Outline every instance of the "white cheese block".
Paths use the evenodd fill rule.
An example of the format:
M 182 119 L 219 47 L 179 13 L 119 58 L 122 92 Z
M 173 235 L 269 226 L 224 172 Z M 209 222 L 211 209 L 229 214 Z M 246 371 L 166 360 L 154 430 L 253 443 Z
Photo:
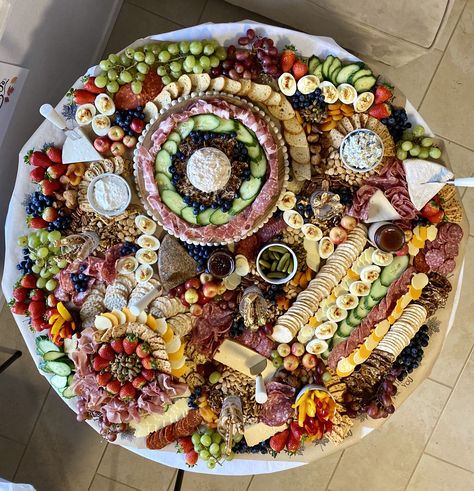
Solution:
M 380 189 L 370 198 L 368 206 L 368 218 L 364 221 L 367 223 L 372 223 L 376 222 L 383 221 L 399 220 L 401 217 Z
M 286 424 L 276 427 L 272 427 L 260 422 L 252 425 L 244 426 L 244 437 L 248 446 L 252 446 L 256 445 L 261 442 L 286 429 L 289 426 Z
M 63 164 L 83 162 L 90 162 L 100 160 L 103 158 L 99 152 L 97 152 L 85 134 L 81 129 L 77 128 L 75 131 L 81 136 L 74 140 L 72 136 L 68 136 L 63 146 L 62 155 Z
M 402 162 L 405 170 L 409 194 L 411 200 L 417 210 L 421 210 L 426 203 L 444 187 L 444 181 L 448 181 L 454 177 L 453 173 L 443 166 L 439 164 L 421 159 L 408 159 Z M 438 181 L 436 182 L 428 182 L 430 181 Z

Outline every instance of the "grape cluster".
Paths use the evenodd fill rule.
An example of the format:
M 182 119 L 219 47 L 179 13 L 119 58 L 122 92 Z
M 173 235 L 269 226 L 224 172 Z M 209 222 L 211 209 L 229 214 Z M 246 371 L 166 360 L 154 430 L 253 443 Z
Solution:
M 214 247 L 197 244 L 191 244 L 185 243 L 183 244 L 186 249 L 188 253 L 197 263 L 199 272 L 207 271 L 207 261 L 211 252 L 215 249 Z
M 211 75 L 215 76 L 224 75 L 236 80 L 240 78 L 249 79 L 255 79 L 262 72 L 276 78 L 282 73 L 279 64 L 279 53 L 272 39 L 265 37 L 257 36 L 253 29 L 248 29 L 245 36 L 238 38 L 238 44 L 243 48 L 237 48 L 231 44 L 227 49 L 227 57 L 218 67 L 211 70 Z
M 83 292 L 87 291 L 89 281 L 92 277 L 82 272 L 86 269 L 86 265 L 81 265 L 79 268 L 78 273 L 71 273 L 71 280 L 73 284 L 74 288 L 76 292 Z
M 33 261 L 29 256 L 29 249 L 27 248 L 22 249 L 23 259 L 16 267 L 22 274 L 29 274 L 33 273 L 32 267 L 34 266 L 34 262 Z
M 423 325 L 413 338 L 408 346 L 403 349 L 403 350 L 397 358 L 394 364 L 395 368 L 399 369 L 399 373 L 397 377 L 398 381 L 402 381 L 419 366 L 424 355 L 423 348 L 428 346 L 430 337 L 429 336 L 429 330 L 427 326 Z
M 117 111 L 115 114 L 115 124 L 121 127 L 127 135 L 133 136 L 137 134 L 129 127 L 133 119 L 136 118 L 143 120 L 145 117 L 142 106 L 139 106 L 133 110 L 129 110 Z
M 54 200 L 51 196 L 46 196 L 39 192 L 34 192 L 29 198 L 26 204 L 26 211 L 27 215 L 30 215 L 34 217 L 40 217 L 44 209 L 53 205 Z
M 191 436 L 191 440 L 194 447 L 194 451 L 199 454 L 199 458 L 207 462 L 207 467 L 212 470 L 217 465 L 223 457 L 226 460 L 232 460 L 234 455 L 232 452 L 228 457 L 225 452 L 226 444 L 223 440 L 222 436 L 214 429 L 209 428 L 203 433 L 196 432 Z
M 397 146 L 397 157 L 401 160 L 407 159 L 408 155 L 422 159 L 432 158 L 438 160 L 441 156 L 441 151 L 438 147 L 434 146 L 434 140 L 430 137 L 424 136 L 425 130 L 422 125 L 416 125 L 413 129 L 413 131 L 404 131 L 402 137 Z
M 71 224 L 71 220 L 70 216 L 64 214 L 63 210 L 59 209 L 61 210 L 58 210 L 58 214 L 59 216 L 53 221 L 48 223 L 48 231 L 51 232 L 56 230 L 59 231 L 67 230 Z
M 194 391 L 188 398 L 188 406 L 192 409 L 198 409 L 199 405 L 198 407 L 197 401 L 201 395 L 201 388 L 197 387 Z
M 290 97 L 290 102 L 294 109 L 303 109 L 313 107 L 319 107 L 326 108 L 325 98 L 322 93 L 320 88 L 316 88 L 314 91 L 308 94 L 302 94 L 298 89 L 294 95 Z
M 119 251 L 119 254 L 121 257 L 126 256 L 133 255 L 138 251 L 140 247 L 136 244 L 126 241 L 125 241 L 121 247 Z
M 237 454 L 249 453 L 258 454 L 256 453 L 264 454 L 268 454 L 271 450 L 269 445 L 269 441 L 265 440 L 253 446 L 248 446 L 245 439 L 241 439 L 238 443 L 235 444 L 233 448 L 233 452 Z
M 395 381 L 398 374 L 398 370 L 392 367 L 392 368 L 378 388 L 376 396 L 364 409 L 368 416 L 373 419 L 387 418 L 389 414 L 393 414 L 395 410 L 393 403 L 392 398 L 397 392 L 397 388 L 395 385 Z
M 388 129 L 395 141 L 398 141 L 402 137 L 403 131 L 411 127 L 411 123 L 408 121 L 408 117 L 405 108 L 394 108 L 390 116 L 386 118 L 382 118 L 381 121 Z

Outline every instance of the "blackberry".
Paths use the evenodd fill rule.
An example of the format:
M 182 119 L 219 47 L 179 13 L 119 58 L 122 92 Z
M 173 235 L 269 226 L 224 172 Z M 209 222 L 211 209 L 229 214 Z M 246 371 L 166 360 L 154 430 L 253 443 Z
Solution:
M 403 381 L 409 373 L 412 373 L 415 369 L 419 367 L 424 355 L 424 347 L 428 346 L 429 342 L 429 326 L 423 325 L 415 335 L 408 346 L 404 348 L 395 361 L 393 366 L 401 371 L 396 378 L 400 381 Z
M 183 245 L 186 249 L 189 255 L 197 262 L 198 266 L 199 272 L 207 271 L 207 260 L 210 254 L 215 248 L 211 246 L 206 246 L 198 244 L 193 244 L 183 243 Z M 198 215 L 199 211 L 199 203 L 197 203 L 197 208 L 193 206 L 193 213 L 196 209 Z
M 408 116 L 404 108 L 394 108 L 391 115 L 387 118 L 383 118 L 380 120 L 382 124 L 386 125 L 390 133 L 396 142 L 402 139 L 403 131 L 411 127 L 412 125 L 408 120 Z

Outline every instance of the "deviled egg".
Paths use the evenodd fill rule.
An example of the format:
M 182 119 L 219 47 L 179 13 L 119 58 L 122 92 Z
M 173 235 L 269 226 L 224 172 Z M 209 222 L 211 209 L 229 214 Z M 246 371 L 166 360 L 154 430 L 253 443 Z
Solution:
M 111 97 L 103 93 L 98 95 L 95 99 L 95 106 L 100 113 L 106 116 L 110 116 L 114 114 L 115 110 L 115 105 Z

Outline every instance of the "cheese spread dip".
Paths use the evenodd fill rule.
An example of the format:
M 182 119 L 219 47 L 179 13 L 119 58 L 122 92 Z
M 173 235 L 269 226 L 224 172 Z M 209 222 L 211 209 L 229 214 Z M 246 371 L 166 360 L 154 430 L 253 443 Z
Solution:
M 365 171 L 373 169 L 382 159 L 384 152 L 383 143 L 377 134 L 370 130 L 364 129 L 359 129 L 348 134 L 343 141 L 340 148 L 340 153 L 343 163 L 349 168 L 356 171 Z
M 206 147 L 197 150 L 192 154 L 187 163 L 186 173 L 189 180 L 193 186 L 203 192 L 213 192 L 224 188 L 229 180 L 231 173 L 231 164 L 227 156 L 219 149 L 211 147 Z
M 93 208 L 98 212 L 106 215 L 110 215 L 122 213 L 128 205 L 130 201 L 130 189 L 128 183 L 120 176 L 112 174 L 103 174 L 94 179 L 89 186 L 88 193 L 88 198 Z

